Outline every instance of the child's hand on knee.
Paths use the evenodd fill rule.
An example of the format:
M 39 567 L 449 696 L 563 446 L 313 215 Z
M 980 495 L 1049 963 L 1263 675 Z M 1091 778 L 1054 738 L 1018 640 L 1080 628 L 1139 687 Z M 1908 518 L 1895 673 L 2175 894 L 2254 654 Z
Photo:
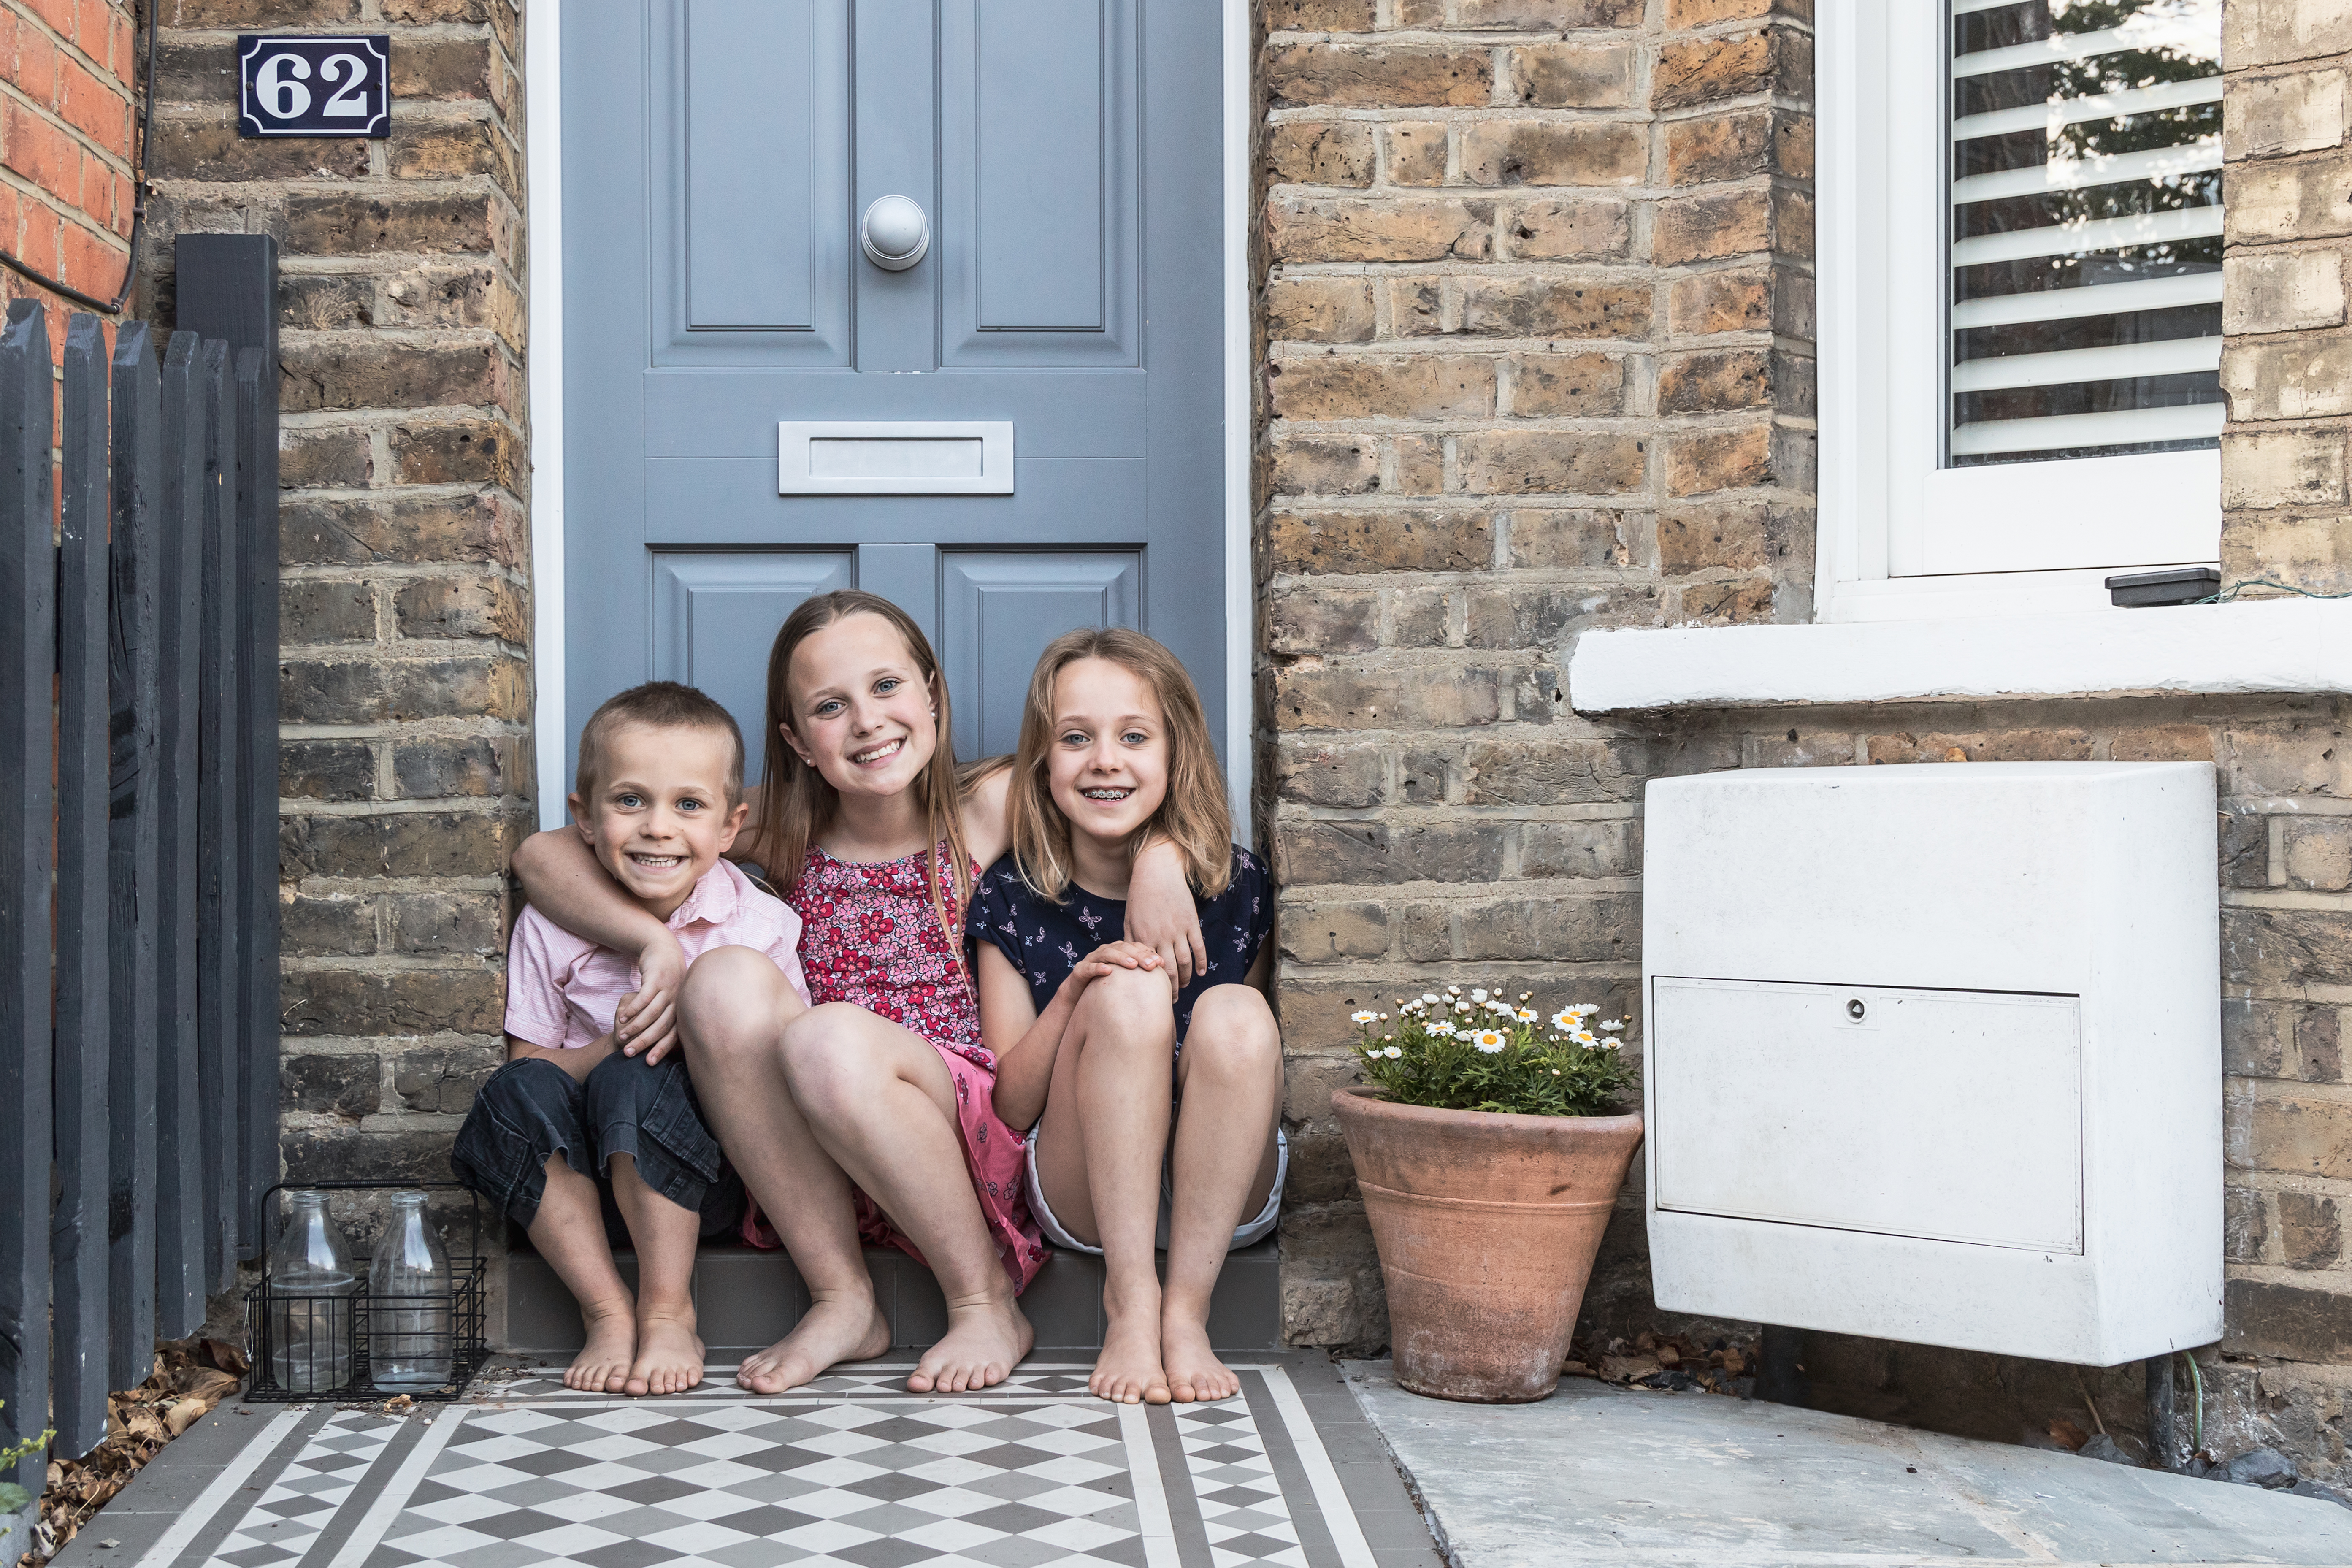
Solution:
M 1091 982 L 1122 970 L 1155 971 L 1164 968 L 1160 953 L 1142 943 L 1122 941 L 1101 944 L 1075 966 L 1059 989 L 1074 1004 Z
M 683 952 L 674 936 L 665 935 L 665 940 L 649 942 L 638 956 L 639 989 L 621 998 L 616 1009 L 614 1037 L 626 1056 L 645 1055 L 649 1064 L 659 1062 L 674 1047 L 676 1037 L 676 1002 L 687 971 Z

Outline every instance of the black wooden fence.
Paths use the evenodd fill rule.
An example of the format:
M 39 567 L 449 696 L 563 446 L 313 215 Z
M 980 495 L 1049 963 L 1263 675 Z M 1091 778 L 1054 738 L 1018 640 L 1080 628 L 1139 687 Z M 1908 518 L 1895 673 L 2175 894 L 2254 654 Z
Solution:
M 121 322 L 110 354 L 99 317 L 71 315 L 58 371 L 45 309 L 15 300 L 0 340 L 0 1444 L 54 1425 L 57 1453 L 82 1455 L 106 1435 L 106 1392 L 144 1380 L 157 1339 L 188 1335 L 255 1247 L 253 1199 L 278 1174 L 277 355 L 266 328 L 237 352 L 191 329 L 189 248 L 183 239 L 181 330 L 162 351 L 145 322 Z M 243 280 L 268 314 L 275 259 L 265 251 L 267 281 Z M 39 1458 L 16 1479 L 38 1492 Z

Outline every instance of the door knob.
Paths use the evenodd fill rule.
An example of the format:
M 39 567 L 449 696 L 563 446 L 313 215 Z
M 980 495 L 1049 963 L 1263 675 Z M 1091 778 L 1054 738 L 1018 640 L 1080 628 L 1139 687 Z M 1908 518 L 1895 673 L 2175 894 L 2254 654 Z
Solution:
M 930 238 L 927 217 L 918 202 L 899 194 L 879 197 L 866 207 L 860 227 L 860 245 L 867 259 L 883 270 L 900 271 L 915 267 L 927 253 Z

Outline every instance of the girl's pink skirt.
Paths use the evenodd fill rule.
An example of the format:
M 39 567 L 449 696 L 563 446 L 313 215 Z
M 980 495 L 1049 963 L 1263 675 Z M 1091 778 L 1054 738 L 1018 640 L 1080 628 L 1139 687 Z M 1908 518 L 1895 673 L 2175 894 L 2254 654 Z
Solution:
M 1017 1294 L 1024 1289 L 1045 1261 L 1049 1252 L 1030 1213 L 1024 1184 L 1025 1142 L 997 1116 L 992 1105 L 995 1074 L 952 1048 L 932 1042 L 955 1087 L 959 1131 L 968 1173 L 992 1241 Z M 892 1247 L 924 1263 L 919 1250 L 865 1193 L 853 1187 L 852 1194 L 859 1237 L 866 1245 Z M 745 1242 L 770 1250 L 782 1245 L 753 1200 L 750 1204 L 740 1229 Z

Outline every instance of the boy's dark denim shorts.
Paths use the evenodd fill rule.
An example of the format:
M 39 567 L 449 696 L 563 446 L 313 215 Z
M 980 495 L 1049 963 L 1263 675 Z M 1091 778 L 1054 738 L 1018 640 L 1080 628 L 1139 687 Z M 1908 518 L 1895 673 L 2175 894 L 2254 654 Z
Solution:
M 595 1067 L 581 1083 L 551 1061 L 531 1057 L 508 1062 L 483 1084 L 453 1147 L 450 1163 L 459 1183 L 497 1205 L 516 1225 L 529 1228 L 545 1194 L 545 1163 L 560 1150 L 571 1168 L 597 1181 L 607 1233 L 615 1247 L 627 1246 L 626 1230 L 614 1198 L 608 1163 L 616 1153 L 633 1156 L 638 1176 L 655 1194 L 700 1215 L 700 1235 L 706 1238 L 732 1234 L 745 1211 L 745 1191 L 707 1125 L 679 1051 L 673 1050 L 657 1065 L 615 1052 Z

